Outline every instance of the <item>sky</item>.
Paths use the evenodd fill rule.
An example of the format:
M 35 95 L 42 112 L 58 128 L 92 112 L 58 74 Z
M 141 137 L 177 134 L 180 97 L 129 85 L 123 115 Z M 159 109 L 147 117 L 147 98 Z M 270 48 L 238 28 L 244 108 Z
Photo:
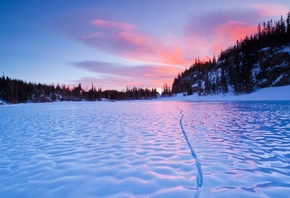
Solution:
M 245 0 L 241 1 L 225 0 L 210 1 L 184 0 L 69 0 L 60 1 L 56 0 L 29 0 L 25 1 L 11 0 L 0 0 L 0 72 L 7 76 L 29 82 L 66 85 L 71 87 L 76 86 L 80 83 L 84 89 L 90 89 L 92 84 L 97 88 L 122 90 L 128 87 L 161 88 L 164 83 L 171 85 L 175 77 L 181 72 L 192 65 L 197 58 L 205 60 L 214 56 L 218 56 L 220 52 L 244 37 L 257 32 L 257 24 L 270 20 L 279 20 L 282 15 L 285 19 L 290 7 L 290 0 Z

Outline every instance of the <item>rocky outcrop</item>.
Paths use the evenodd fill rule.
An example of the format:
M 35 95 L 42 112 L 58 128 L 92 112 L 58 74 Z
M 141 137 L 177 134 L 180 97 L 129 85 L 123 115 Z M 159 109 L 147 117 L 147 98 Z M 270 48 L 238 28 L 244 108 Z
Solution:
M 278 50 L 270 52 L 270 50 L 266 50 L 259 54 L 259 57 L 265 57 L 260 63 L 260 71 L 256 76 L 256 83 L 258 88 L 268 87 L 275 86 L 280 86 L 289 85 L 290 83 L 290 53 L 288 52 L 283 51 L 279 52 Z

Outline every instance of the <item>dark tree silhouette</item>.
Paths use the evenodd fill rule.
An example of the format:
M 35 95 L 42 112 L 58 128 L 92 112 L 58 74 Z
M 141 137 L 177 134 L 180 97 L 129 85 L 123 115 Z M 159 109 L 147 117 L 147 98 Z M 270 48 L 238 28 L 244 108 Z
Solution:
M 269 86 L 269 83 L 257 82 L 257 80 L 266 79 L 269 71 L 273 70 L 276 64 L 280 61 L 285 60 L 281 64 L 290 64 L 289 56 L 279 50 L 290 45 L 290 11 L 288 12 L 286 22 L 281 15 L 281 19 L 275 22 L 271 20 L 258 25 L 256 34 L 247 36 L 242 40 L 238 41 L 232 46 L 223 51 L 219 55 L 218 60 L 214 57 L 205 61 L 201 61 L 197 58 L 194 64 L 176 77 L 173 82 L 172 89 L 172 93 L 189 92 L 187 93 L 196 92 L 200 95 L 216 94 L 221 93 L 227 93 L 230 87 L 235 94 L 246 93 L 250 93 L 257 87 L 262 87 Z M 290 84 L 290 80 L 286 79 L 289 72 L 278 68 L 273 72 L 272 77 L 268 77 L 268 81 L 272 81 L 278 77 L 281 72 L 285 72 L 285 82 Z M 258 75 L 253 72 L 254 67 L 260 69 Z M 274 58 L 275 53 L 281 53 Z M 256 81 L 255 80 L 253 74 L 255 75 Z

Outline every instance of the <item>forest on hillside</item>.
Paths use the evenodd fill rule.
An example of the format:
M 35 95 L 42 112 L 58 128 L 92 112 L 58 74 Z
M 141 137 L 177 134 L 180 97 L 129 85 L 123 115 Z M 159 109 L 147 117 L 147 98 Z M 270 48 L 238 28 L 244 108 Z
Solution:
M 227 49 L 221 52 L 217 59 L 215 56 L 211 59 L 205 60 L 200 60 L 197 58 L 192 66 L 181 73 L 175 78 L 172 87 L 172 93 L 186 93 L 190 95 L 195 92 L 201 95 L 218 94 L 231 92 L 238 94 L 249 93 L 258 88 L 273 86 L 281 86 L 290 84 L 290 12 L 289 12 L 285 21 L 282 15 L 280 20 L 276 21 L 271 20 L 258 25 L 256 34 L 247 36 L 242 40 L 237 40 L 235 44 Z
M 145 88 L 136 88 L 138 87 L 129 88 L 127 87 L 125 91 L 107 90 L 103 91 L 101 88 L 97 89 L 92 85 L 91 89 L 87 90 L 87 91 L 82 88 L 81 84 L 75 87 L 70 88 L 69 86 L 51 85 L 42 84 L 38 83 L 25 82 L 21 80 L 16 79 L 12 79 L 3 75 L 0 79 L 0 99 L 12 104 L 18 103 L 35 102 L 35 103 L 40 102 L 67 101 L 84 101 L 107 100 L 131 100 L 150 99 L 157 98 L 158 94 L 155 87 L 151 89 Z

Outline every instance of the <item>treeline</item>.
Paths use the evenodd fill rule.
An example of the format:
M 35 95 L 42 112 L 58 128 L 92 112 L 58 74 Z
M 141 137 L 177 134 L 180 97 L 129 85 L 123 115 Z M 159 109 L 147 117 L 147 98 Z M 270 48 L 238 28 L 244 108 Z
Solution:
M 128 88 L 124 91 L 108 90 L 102 91 L 102 88 L 97 89 L 92 85 L 91 89 L 87 90 L 87 91 L 82 88 L 81 84 L 75 87 L 70 88 L 69 86 L 51 85 L 42 84 L 38 83 L 25 82 L 21 80 L 16 79 L 12 79 L 3 75 L 0 79 L 0 99 L 7 101 L 9 103 L 43 102 L 64 101 L 83 101 L 108 100 L 129 100 L 152 99 L 158 97 L 158 93 L 155 88 L 151 89 L 143 88 Z
M 283 52 L 283 48 L 289 46 L 290 42 L 290 12 L 289 12 L 285 21 L 282 16 L 280 20 L 274 22 L 271 20 L 258 25 L 258 30 L 256 34 L 249 36 L 242 40 L 238 40 L 235 44 L 224 51 L 222 51 L 217 59 L 214 57 L 210 59 L 203 61 L 196 59 L 194 64 L 183 72 L 179 74 L 174 80 L 172 87 L 172 92 L 174 93 L 187 92 L 189 95 L 196 91 L 200 95 L 225 93 L 232 91 L 236 94 L 252 92 L 255 87 L 264 87 L 273 84 L 274 80 L 278 78 L 280 74 L 284 72 L 289 73 L 288 67 L 290 63 L 289 52 Z M 284 83 L 289 83 L 289 80 L 284 80 Z M 288 73 L 283 76 L 287 78 Z M 268 82 L 261 82 L 263 81 L 270 81 Z M 270 77 L 266 75 L 272 75 Z

